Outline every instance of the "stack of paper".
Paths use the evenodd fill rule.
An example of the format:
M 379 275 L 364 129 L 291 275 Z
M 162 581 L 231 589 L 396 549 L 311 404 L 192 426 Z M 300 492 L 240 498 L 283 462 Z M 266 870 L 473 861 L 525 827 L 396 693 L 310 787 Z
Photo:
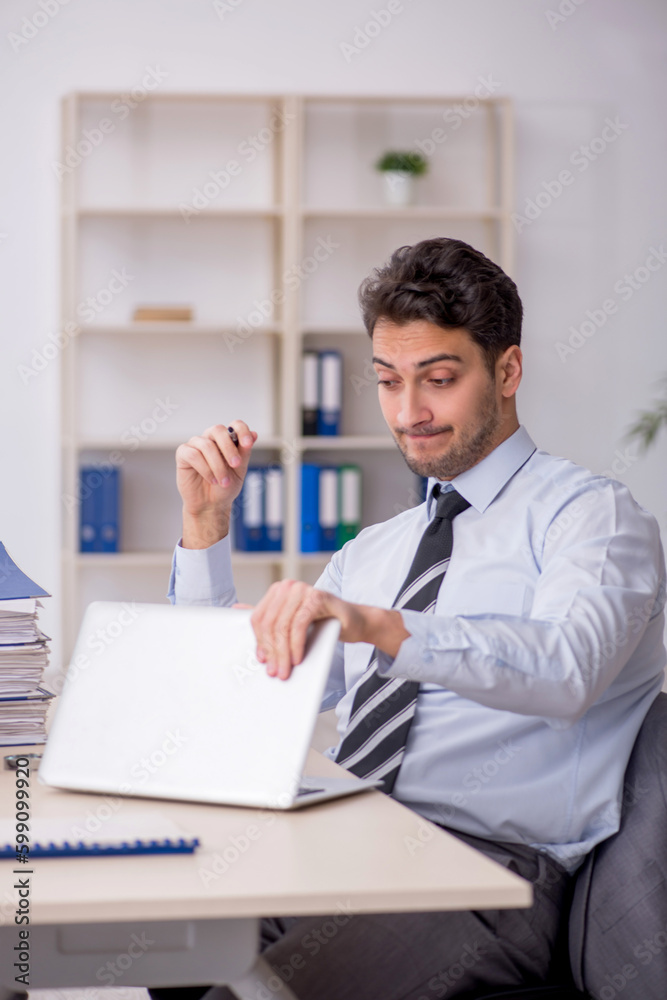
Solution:
M 45 721 L 49 700 L 54 696 L 39 685 L 48 662 L 48 637 L 38 628 L 39 597 L 48 595 L 46 591 L 31 580 L 18 568 L 0 541 L 0 746 L 42 743 L 46 740 Z

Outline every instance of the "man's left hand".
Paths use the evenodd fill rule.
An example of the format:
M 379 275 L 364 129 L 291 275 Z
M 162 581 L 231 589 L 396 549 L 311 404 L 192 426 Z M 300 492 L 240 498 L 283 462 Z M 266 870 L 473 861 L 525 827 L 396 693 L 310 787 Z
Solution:
M 284 580 L 272 585 L 254 610 L 251 621 L 257 640 L 257 656 L 259 661 L 266 664 L 269 675 L 285 679 L 289 677 L 293 666 L 301 662 L 304 656 L 307 632 L 311 623 L 326 618 L 337 618 L 341 624 L 340 639 L 345 642 L 366 642 L 395 657 L 402 642 L 409 634 L 404 627 L 401 612 L 351 603 L 299 581 Z

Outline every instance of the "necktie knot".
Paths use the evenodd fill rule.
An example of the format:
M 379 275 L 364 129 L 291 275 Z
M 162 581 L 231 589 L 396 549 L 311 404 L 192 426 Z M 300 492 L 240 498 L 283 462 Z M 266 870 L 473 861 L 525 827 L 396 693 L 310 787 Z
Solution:
M 469 502 L 462 497 L 456 490 L 443 491 L 441 487 L 436 484 L 433 490 L 433 496 L 436 503 L 436 507 L 435 518 L 443 518 L 451 521 L 458 515 L 471 506 Z

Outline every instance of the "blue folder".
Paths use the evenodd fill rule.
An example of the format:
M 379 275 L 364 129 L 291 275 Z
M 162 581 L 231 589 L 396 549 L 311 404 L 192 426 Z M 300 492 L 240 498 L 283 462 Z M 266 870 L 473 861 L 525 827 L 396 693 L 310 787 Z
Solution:
M 0 600 L 9 600 L 35 598 L 51 595 L 23 573 L 10 557 L 3 543 L 0 542 Z
M 310 552 L 318 552 L 321 548 L 321 536 L 319 520 L 319 481 L 320 467 L 314 464 L 304 463 L 301 468 L 301 551 L 305 553 Z

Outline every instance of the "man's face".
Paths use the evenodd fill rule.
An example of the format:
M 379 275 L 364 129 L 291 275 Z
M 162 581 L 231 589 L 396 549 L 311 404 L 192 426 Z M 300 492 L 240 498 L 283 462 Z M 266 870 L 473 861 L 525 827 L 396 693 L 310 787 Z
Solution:
M 510 348 L 498 359 L 494 378 L 490 373 L 481 349 L 464 329 L 447 330 L 421 319 L 400 326 L 382 317 L 375 325 L 373 336 L 373 359 L 378 378 L 380 403 L 384 417 L 410 469 L 418 475 L 452 479 L 479 462 L 518 427 L 513 399 L 521 372 L 521 355 L 518 348 Z

